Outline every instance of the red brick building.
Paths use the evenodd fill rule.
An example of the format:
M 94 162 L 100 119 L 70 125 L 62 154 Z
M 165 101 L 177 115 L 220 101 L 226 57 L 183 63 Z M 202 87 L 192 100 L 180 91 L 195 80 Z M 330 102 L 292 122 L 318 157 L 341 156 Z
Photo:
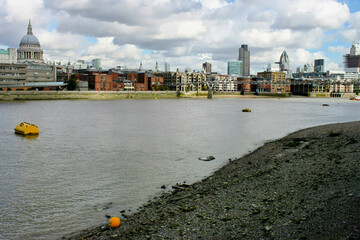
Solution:
M 245 92 L 251 92 L 251 84 L 252 78 L 250 77 L 239 77 L 237 78 L 238 84 L 238 91 Z
M 154 85 L 161 86 L 164 82 L 164 78 L 156 76 L 143 72 L 139 73 L 135 72 L 127 73 L 101 72 L 97 72 L 85 71 L 87 72 L 78 73 L 74 74 L 75 79 L 80 81 L 84 81 L 88 82 L 89 88 L 97 91 L 143 91 L 154 90 Z
M 164 83 L 164 77 L 157 76 L 149 74 L 148 79 L 148 90 L 155 90 L 154 87 L 157 86 L 158 86 L 158 87 L 163 85 Z
M 91 89 L 98 91 L 112 91 L 113 89 L 113 84 L 112 84 L 114 75 L 110 74 L 101 72 L 97 72 L 85 71 L 87 72 L 78 73 L 74 74 L 75 79 L 80 81 L 84 81 L 88 82 L 88 86 L 90 90 Z
M 110 74 L 100 74 L 98 75 L 94 75 L 94 90 L 97 91 L 113 91 L 113 76 Z

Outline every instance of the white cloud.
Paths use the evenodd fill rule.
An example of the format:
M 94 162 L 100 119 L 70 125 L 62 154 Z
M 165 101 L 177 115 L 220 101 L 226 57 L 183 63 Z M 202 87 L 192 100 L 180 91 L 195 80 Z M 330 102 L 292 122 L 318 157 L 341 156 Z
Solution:
M 183 39 L 183 38 L 187 39 L 196 40 L 201 39 L 201 36 L 205 33 L 205 29 L 203 24 L 201 20 L 182 20 L 184 21 L 179 21 L 167 22 L 163 24 L 160 25 L 159 29 L 159 33 L 154 36 L 157 39 Z
M 341 3 L 334 0 L 319 0 L 315 1 L 311 0 L 280 0 L 276 5 L 275 9 L 277 12 L 277 19 L 274 25 L 281 28 L 302 29 L 309 29 L 313 28 L 320 27 L 328 29 L 335 29 L 340 27 L 347 21 L 350 16 L 349 7 L 345 4 Z
M 6 12 L 6 15 L 5 20 L 10 23 L 11 22 L 25 22 L 29 20 L 27 19 L 33 19 L 33 20 L 38 22 L 38 23 L 37 27 L 47 25 L 43 23 L 43 20 L 46 20 L 49 16 L 49 11 L 43 7 L 43 0 L 34 0 L 30 1 L 16 0 L 5 0 L 4 9 L 2 10 Z
M 348 6 L 339 0 L 237 0 L 233 1 L 223 0 L 186 0 L 182 1 L 164 0 L 126 0 L 122 1 L 112 0 L 83 0 L 75 1 L 35 0 L 31 1 L 15 0 L 0 1 L 0 27 L 2 31 L 0 45 L 14 47 L 18 45 L 21 38 L 26 32 L 28 18 L 32 18 L 34 33 L 38 38 L 47 56 L 60 59 L 75 58 L 89 59 L 97 57 L 102 58 L 103 65 L 125 65 L 138 67 L 140 60 L 152 67 L 155 61 L 171 61 L 172 70 L 177 66 L 181 69 L 189 65 L 201 71 L 202 61 L 211 61 L 214 69 L 226 73 L 226 61 L 237 59 L 239 46 L 247 44 L 251 52 L 251 62 L 252 72 L 263 69 L 266 64 L 278 60 L 282 51 L 286 50 L 294 64 L 300 65 L 313 61 L 315 57 L 326 58 L 326 52 L 339 53 L 345 49 L 340 47 L 353 42 L 355 34 L 360 34 L 360 12 L 351 14 Z M 53 22 L 55 29 L 48 28 Z M 324 42 L 330 47 L 325 49 Z M 93 43 L 87 40 L 96 39 Z
M 83 47 L 82 43 L 83 44 L 86 40 L 85 36 L 78 35 L 69 33 L 60 33 L 53 31 L 50 32 L 45 30 L 41 30 L 40 32 L 36 33 L 36 35 L 39 39 L 42 48 L 49 50 L 70 50 L 74 51 L 81 50 Z

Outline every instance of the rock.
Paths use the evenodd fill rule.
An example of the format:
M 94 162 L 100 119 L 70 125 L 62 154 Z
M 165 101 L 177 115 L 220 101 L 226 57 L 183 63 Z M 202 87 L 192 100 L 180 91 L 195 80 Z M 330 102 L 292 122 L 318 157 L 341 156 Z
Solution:
M 273 228 L 271 226 L 265 226 L 265 231 L 269 231 Z
M 204 161 L 211 161 L 215 159 L 215 157 L 213 156 L 209 156 L 205 157 L 200 157 L 197 159 Z

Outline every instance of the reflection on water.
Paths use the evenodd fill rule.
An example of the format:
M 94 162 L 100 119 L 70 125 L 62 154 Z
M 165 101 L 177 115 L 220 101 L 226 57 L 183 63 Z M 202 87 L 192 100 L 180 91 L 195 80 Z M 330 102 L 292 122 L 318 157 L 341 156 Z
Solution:
M 238 157 L 259 146 L 266 140 L 275 139 L 302 128 L 329 123 L 359 120 L 358 112 L 360 104 L 351 101 L 336 99 L 289 98 L 285 99 L 199 99 L 95 101 L 54 101 L 0 102 L 0 239 L 47 239 L 58 238 L 69 232 L 104 223 L 106 214 L 119 215 L 121 210 L 135 209 L 157 194 L 162 192 L 161 186 L 165 184 L 169 190 L 172 184 L 185 181 L 191 183 L 207 176 L 227 162 L 229 158 Z M 21 119 L 38 125 L 42 133 L 38 136 L 18 136 L 13 133 L 13 128 Z M 199 161 L 197 157 L 215 155 L 216 160 L 207 162 Z M 244 107 L 250 108 L 252 113 L 241 113 Z M 329 107 L 322 107 L 325 102 Z
M 14 133 L 15 136 L 31 140 L 31 139 L 35 139 L 39 137 L 39 134 L 33 135 L 24 135 L 16 133 Z

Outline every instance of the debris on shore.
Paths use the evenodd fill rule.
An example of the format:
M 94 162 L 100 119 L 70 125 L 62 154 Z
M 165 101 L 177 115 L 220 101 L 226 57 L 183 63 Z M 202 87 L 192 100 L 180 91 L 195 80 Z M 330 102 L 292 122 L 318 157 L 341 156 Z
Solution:
M 209 156 L 205 157 L 199 157 L 198 159 L 202 161 L 210 161 L 215 160 L 215 157 L 213 156 Z

